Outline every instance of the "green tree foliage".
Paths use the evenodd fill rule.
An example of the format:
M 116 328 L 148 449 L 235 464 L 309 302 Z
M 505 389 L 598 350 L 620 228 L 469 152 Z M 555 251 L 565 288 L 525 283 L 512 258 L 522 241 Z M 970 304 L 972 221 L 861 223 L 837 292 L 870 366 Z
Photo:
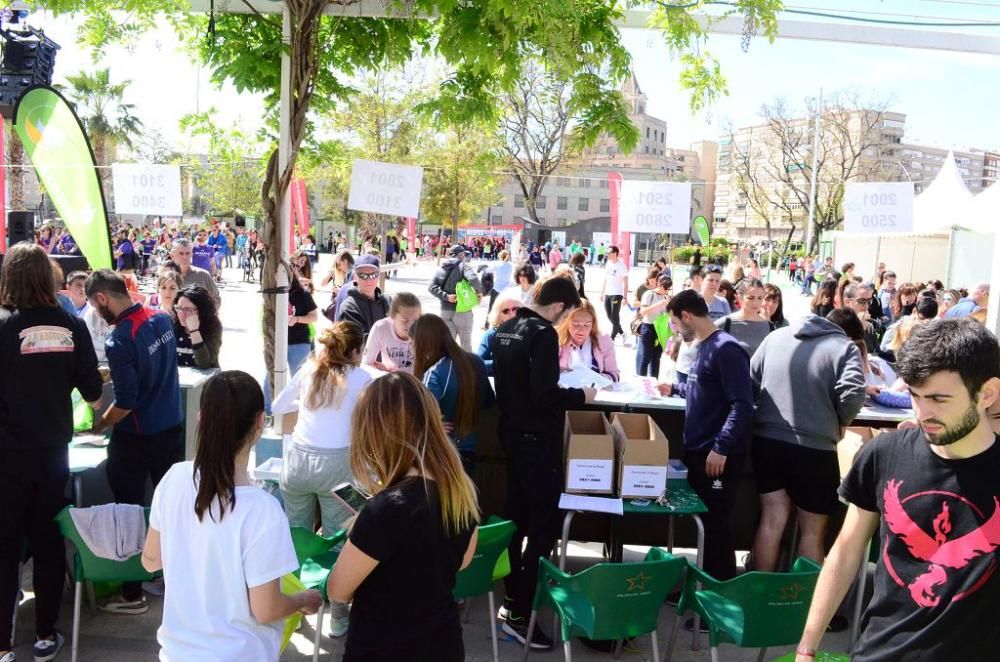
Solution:
M 251 217 L 261 218 L 261 205 L 260 184 L 263 174 L 263 164 L 266 159 L 266 146 L 237 128 L 218 126 L 213 119 L 217 111 L 213 108 L 204 112 L 186 115 L 180 119 L 180 127 L 188 136 L 206 141 L 208 150 L 203 161 L 195 155 L 187 155 L 188 164 L 186 169 L 192 178 L 205 213 L 212 215 L 230 215 L 235 209 Z
M 496 202 L 501 176 L 497 173 L 503 166 L 496 134 L 491 128 L 474 125 L 452 127 L 439 137 L 439 142 L 426 151 L 423 158 L 425 165 L 421 210 L 422 216 L 432 221 L 450 225 L 455 232 L 460 223 L 473 221 L 483 209 Z

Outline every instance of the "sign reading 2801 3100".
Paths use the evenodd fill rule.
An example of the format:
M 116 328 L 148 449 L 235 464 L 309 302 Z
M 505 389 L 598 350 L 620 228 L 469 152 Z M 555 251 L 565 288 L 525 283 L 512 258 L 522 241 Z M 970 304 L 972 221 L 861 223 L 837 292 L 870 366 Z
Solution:
M 690 230 L 691 192 L 691 183 L 685 183 L 627 180 L 622 183 L 620 203 L 619 232 L 687 234 Z
M 913 228 L 914 188 L 912 182 L 887 182 L 857 183 L 851 182 L 846 184 L 844 199 L 844 209 L 845 213 L 844 226 L 847 232 L 882 234 L 911 232 Z
M 350 191 L 347 205 L 349 209 L 374 213 L 415 218 L 419 216 L 419 206 L 422 184 L 423 168 L 357 159 L 353 162 Z

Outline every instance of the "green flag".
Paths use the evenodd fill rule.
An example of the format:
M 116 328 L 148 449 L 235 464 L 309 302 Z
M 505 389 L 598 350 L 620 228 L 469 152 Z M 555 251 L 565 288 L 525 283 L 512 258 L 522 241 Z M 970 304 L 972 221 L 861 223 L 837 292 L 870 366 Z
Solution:
M 112 253 L 104 198 L 91 147 L 82 126 L 73 110 L 63 97 L 50 87 L 34 86 L 23 92 L 15 107 L 14 127 L 41 182 L 69 231 L 93 269 L 113 268 Z
M 706 246 L 709 244 L 710 232 L 707 220 L 704 216 L 698 215 L 693 221 L 693 226 L 695 231 L 695 235 L 699 241 L 701 245 Z

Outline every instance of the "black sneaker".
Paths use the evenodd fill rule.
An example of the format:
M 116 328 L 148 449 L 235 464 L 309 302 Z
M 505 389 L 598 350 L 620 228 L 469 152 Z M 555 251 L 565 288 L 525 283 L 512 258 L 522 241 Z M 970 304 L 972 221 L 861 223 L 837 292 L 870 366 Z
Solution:
M 684 626 L 685 629 L 690 632 L 694 630 L 694 616 L 685 621 Z M 710 631 L 704 619 L 701 619 L 699 625 L 699 632 L 706 634 Z
M 528 619 L 516 618 L 512 616 L 508 616 L 501 626 L 502 631 L 519 642 L 523 646 L 526 642 L 528 626 Z M 541 629 L 536 621 L 535 627 L 532 636 L 530 648 L 534 650 L 551 650 L 553 647 L 553 642 Z
M 512 610 L 513 602 L 511 598 L 504 596 L 502 603 L 497 612 L 497 619 L 502 622 L 507 620 L 510 616 Z
M 56 657 L 65 643 L 63 635 L 59 631 L 54 631 L 50 637 L 36 641 L 33 647 L 34 662 L 48 662 Z

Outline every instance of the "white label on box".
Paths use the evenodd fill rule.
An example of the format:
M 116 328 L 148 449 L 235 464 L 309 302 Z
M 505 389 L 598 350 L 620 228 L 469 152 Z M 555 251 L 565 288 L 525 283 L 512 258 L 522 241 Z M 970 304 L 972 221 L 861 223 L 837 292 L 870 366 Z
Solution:
M 353 163 L 348 203 L 348 208 L 353 210 L 406 217 L 418 217 L 422 183 L 423 168 L 419 167 L 356 159 Z
M 666 486 L 667 472 L 667 467 L 659 466 L 633 465 L 623 465 L 622 486 L 621 490 L 623 495 L 657 498 L 662 494 Z
M 687 234 L 690 230 L 691 182 L 685 183 L 625 180 L 622 184 L 620 198 L 619 232 Z
M 612 488 L 613 460 L 609 459 L 579 459 L 571 458 L 567 464 L 567 490 L 581 490 L 610 492 Z
M 847 232 L 882 234 L 912 232 L 913 226 L 914 185 L 910 182 L 903 183 L 889 182 L 868 183 L 848 182 L 845 187 L 844 202 L 845 215 L 844 226 Z

